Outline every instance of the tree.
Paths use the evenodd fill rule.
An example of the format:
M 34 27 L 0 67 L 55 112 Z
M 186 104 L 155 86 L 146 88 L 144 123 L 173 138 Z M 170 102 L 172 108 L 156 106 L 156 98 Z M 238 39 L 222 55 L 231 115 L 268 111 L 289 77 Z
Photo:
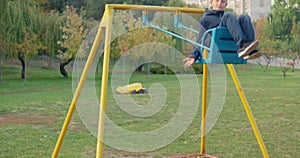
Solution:
M 296 57 L 293 58 L 294 62 L 298 57 L 299 59 L 300 51 L 300 35 L 299 37 L 300 31 L 300 22 L 296 22 L 296 17 L 293 18 L 293 23 L 291 32 L 292 40 L 291 38 L 291 43 L 292 47 L 291 48 L 294 53 L 295 51 Z
M 264 55 L 264 59 L 267 64 L 265 68 L 260 62 L 261 61 L 256 60 L 262 67 L 265 73 L 268 66 L 273 59 L 277 57 L 291 58 L 295 59 L 293 52 L 297 52 L 297 46 L 299 42 L 297 37 L 299 37 L 299 33 L 296 26 L 300 19 L 299 9 L 298 7 L 300 0 L 288 0 L 290 1 L 275 0 L 275 4 L 272 7 L 272 12 L 267 19 L 262 19 L 257 22 L 256 27 L 256 36 L 260 41 L 260 49 Z M 285 64 L 283 60 L 281 64 L 283 75 L 285 78 L 285 74 L 288 69 L 284 66 Z
M 259 19 L 255 26 L 255 35 L 260 42 L 260 49 L 264 56 L 260 60 L 256 60 L 257 64 L 260 65 L 263 70 L 263 72 L 266 72 L 271 63 L 271 61 L 273 61 L 276 55 L 275 51 L 278 47 L 278 43 L 275 41 L 273 39 L 270 35 L 271 32 L 269 28 L 270 28 L 270 25 L 267 20 L 262 18 L 263 19 Z M 266 63 L 268 64 L 263 64 Z M 264 61 L 261 61 L 262 60 Z
M 6 39 L 7 33 L 6 29 L 7 30 L 8 29 L 6 24 L 7 20 L 6 8 L 8 1 L 9 0 L 3 0 L 1 1 L 0 2 L 0 10 L 4 11 L 4 13 L 0 14 L 0 83 L 4 82 L 3 81 L 2 66 L 2 60 L 5 55 L 7 52 L 7 45 L 8 43 Z
M 271 21 L 271 25 L 272 35 L 275 37 L 286 37 L 283 39 L 288 40 L 290 40 L 290 35 L 292 27 L 292 23 L 293 17 L 297 17 L 295 20 L 297 23 L 300 19 L 299 9 L 298 7 L 300 0 L 291 0 L 287 1 L 279 0 L 275 0 L 275 4 L 272 7 L 272 12 L 269 17 L 269 18 Z
M 0 34 L 0 83 L 4 82 L 3 81 L 2 65 L 2 59 L 4 55 L 3 56 L 3 52 L 5 48 L 4 44 L 5 44 L 3 40 L 2 34 Z
M 18 58 L 20 61 L 22 65 L 22 69 L 21 78 L 25 80 L 25 85 L 26 83 L 26 57 L 30 57 L 36 54 L 38 54 L 37 53 L 39 49 L 43 49 L 44 46 L 40 44 L 42 43 L 37 42 L 38 36 L 34 33 L 28 33 L 24 27 L 22 31 L 23 32 L 24 36 L 21 43 L 17 44 L 15 44 L 15 48 L 18 53 Z
M 65 70 L 65 66 L 71 62 L 75 56 L 79 48 L 82 41 L 86 35 L 85 29 L 83 25 L 82 24 L 82 18 L 81 14 L 83 14 L 84 13 L 82 9 L 79 11 L 75 8 L 71 6 L 67 6 L 65 11 L 64 12 L 64 16 L 66 17 L 64 26 L 61 29 L 63 33 L 62 36 L 63 41 L 58 41 L 58 44 L 63 48 L 59 50 L 59 54 L 57 55 L 57 59 L 59 59 L 60 63 L 60 71 L 61 73 L 64 77 L 68 77 L 67 71 Z
M 168 6 L 179 7 L 184 7 L 185 5 L 185 3 L 183 1 L 179 0 L 169 0 L 168 5 Z
M 66 12 L 62 14 L 54 10 L 48 10 L 49 3 L 59 2 L 57 1 L 49 0 L 29 0 L 25 1 L 21 0 L 2 0 L 0 3 L 0 8 L 3 12 L 0 15 L 0 68 L 0 80 L 2 80 L 2 59 L 6 57 L 16 57 L 20 60 L 22 67 L 21 78 L 23 78 L 26 85 L 26 60 L 30 57 L 39 55 L 40 59 L 47 59 L 49 69 L 51 66 L 51 59 L 58 56 L 61 62 L 62 62 L 66 59 L 61 56 L 67 55 L 65 53 L 57 55 L 58 50 L 65 50 L 74 55 L 75 44 L 79 47 L 82 38 L 82 34 L 70 33 L 71 27 L 77 27 L 72 20 L 68 19 Z M 93 21 L 80 19 L 81 26 L 75 31 L 80 32 L 80 29 L 83 29 L 82 25 L 90 26 L 95 24 Z M 85 14 L 79 9 L 73 9 L 72 14 L 76 14 L 80 18 Z M 78 0 L 74 1 L 63 1 L 74 4 L 79 6 L 83 5 L 86 1 L 82 2 Z M 76 37 L 68 40 L 67 37 L 71 37 Z M 57 41 L 61 41 L 60 45 Z M 80 39 L 79 42 L 75 40 Z
M 146 27 L 142 27 L 142 21 L 140 17 L 136 18 L 131 14 L 126 16 L 130 18 L 127 21 L 126 27 L 132 31 L 130 31 L 124 34 L 118 38 L 119 42 L 120 49 L 122 54 L 126 53 L 127 54 L 129 49 L 139 45 L 142 44 L 152 42 L 163 43 L 171 46 L 172 47 L 175 45 L 176 41 L 172 36 L 152 28 Z M 136 64 L 134 65 L 139 65 L 137 69 L 137 71 L 141 71 L 143 66 L 144 60 L 153 58 L 154 56 L 158 58 L 159 59 L 163 59 L 166 57 L 170 56 L 168 51 L 164 53 L 160 53 L 158 52 L 165 51 L 162 46 L 161 49 L 158 44 L 158 47 L 147 48 L 147 53 L 144 53 L 143 47 L 134 49 L 136 51 L 134 52 L 129 52 L 130 54 L 130 59 Z
M 58 45 L 57 41 L 62 41 L 62 36 L 63 32 L 62 32 L 61 28 L 64 24 L 64 20 L 63 16 L 60 15 L 58 11 L 52 11 L 44 14 L 46 15 L 43 16 L 47 17 L 47 20 L 43 20 L 38 34 L 41 41 L 45 47 L 43 48 L 45 49 L 39 49 L 39 58 L 42 60 L 47 60 L 48 65 L 46 66 L 49 70 L 52 66 L 51 58 L 52 59 L 56 57 L 58 51 L 61 47 Z
M 128 4 L 145 5 L 164 6 L 166 6 L 168 2 L 168 0 L 86 0 L 85 6 L 86 14 L 85 16 L 88 18 L 92 18 L 96 20 L 100 20 L 104 12 L 105 6 L 107 4 Z
M 40 12 L 38 3 L 30 0 L 26 1 L 20 0 L 15 0 L 13 1 L 6 1 L 4 16 L 6 16 L 5 21 L 4 19 L 7 29 L 6 38 L 7 44 L 9 48 L 6 54 L 10 54 L 13 56 L 17 56 L 20 61 L 22 65 L 22 69 L 21 78 L 24 79 L 24 83 L 26 84 L 26 57 L 30 57 L 38 53 L 38 49 L 45 47 L 41 43 L 38 37 L 38 32 L 41 26 L 41 22 L 42 18 Z
M 66 10 L 66 6 L 73 6 L 73 7 L 78 9 L 83 8 L 86 6 L 86 1 L 88 0 L 50 0 L 45 4 L 46 3 L 42 3 L 47 6 L 45 7 L 49 10 L 53 10 L 53 9 L 57 10 L 61 13 L 65 11 L 63 10 Z M 38 0 L 41 1 L 46 1 L 44 0 Z
M 103 15 L 105 8 L 106 1 L 104 0 L 87 0 L 86 5 L 86 12 L 85 16 L 89 18 L 91 18 L 96 20 L 100 20 Z M 95 5 L 96 4 L 98 5 Z

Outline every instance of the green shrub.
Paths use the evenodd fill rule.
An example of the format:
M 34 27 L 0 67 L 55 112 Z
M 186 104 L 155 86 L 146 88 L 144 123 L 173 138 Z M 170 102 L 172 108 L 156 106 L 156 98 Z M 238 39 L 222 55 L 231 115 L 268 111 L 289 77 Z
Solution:
M 150 72 L 153 74 L 175 74 L 173 73 L 180 74 L 186 74 L 193 73 L 193 70 L 191 69 L 187 69 L 183 68 L 183 66 L 177 63 L 175 63 L 165 68 L 165 66 L 160 64 L 151 64 L 151 67 Z M 193 67 L 195 73 L 198 74 L 202 74 L 202 64 L 194 64 Z M 176 70 L 176 72 L 172 71 L 175 70 Z

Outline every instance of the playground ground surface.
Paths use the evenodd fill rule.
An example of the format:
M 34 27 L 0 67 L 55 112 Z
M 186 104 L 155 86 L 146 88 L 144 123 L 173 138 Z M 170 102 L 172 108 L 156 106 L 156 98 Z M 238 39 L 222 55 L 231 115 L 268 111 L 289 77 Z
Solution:
M 20 66 L 4 65 L 3 72 L 4 81 L 0 86 L 0 157 L 50 157 L 55 145 L 72 98 L 72 79 L 60 77 L 59 72 L 51 70 L 29 67 L 27 77 L 27 86 L 20 78 Z M 271 67 L 264 74 L 259 66 L 247 64 L 235 66 L 241 83 L 265 144 L 271 157 L 298 157 L 300 153 L 298 149 L 300 145 L 300 126 L 299 122 L 300 116 L 300 99 L 299 95 L 300 83 L 300 72 L 297 68 L 294 73 L 288 71 L 286 78 L 282 78 L 281 68 Z M 214 127 L 207 135 L 206 152 L 220 157 L 262 157 L 261 153 L 231 78 L 227 75 L 226 101 L 219 119 Z M 113 104 L 107 110 L 108 116 L 120 126 L 130 129 L 146 129 L 150 126 L 154 129 L 163 125 L 172 117 L 172 112 L 176 112 L 178 100 L 175 99 L 180 91 L 177 80 L 174 75 L 158 75 L 134 74 L 132 82 L 142 82 L 146 88 L 155 83 L 161 83 L 169 90 L 168 97 L 166 104 L 175 106 L 165 106 L 157 116 L 160 121 L 144 120 L 129 117 Z M 105 146 L 104 157 L 165 157 L 169 156 L 195 153 L 199 152 L 199 127 L 201 120 L 200 108 L 194 120 L 187 130 L 177 139 L 166 147 L 149 152 L 141 153 L 132 153 L 118 150 Z M 75 111 L 62 146 L 59 153 L 59 157 L 71 158 L 95 157 L 96 149 L 96 138 L 90 134 L 81 121 L 79 114 Z M 131 96 L 139 103 L 150 99 L 147 94 Z M 201 84 L 201 75 L 197 75 Z

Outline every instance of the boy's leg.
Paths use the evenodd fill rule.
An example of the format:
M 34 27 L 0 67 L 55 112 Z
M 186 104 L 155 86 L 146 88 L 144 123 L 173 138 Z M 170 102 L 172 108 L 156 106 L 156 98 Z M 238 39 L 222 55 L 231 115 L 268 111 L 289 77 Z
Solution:
M 240 26 L 239 22 L 234 14 L 230 12 L 225 12 L 221 20 L 220 25 L 220 26 L 225 27 L 226 27 L 235 41 L 238 47 L 241 47 L 245 40 L 245 37 L 241 27 Z
M 255 34 L 253 26 L 251 21 L 251 17 L 248 14 L 244 13 L 241 16 L 240 14 L 239 20 L 238 18 L 242 30 L 245 36 L 245 42 L 248 43 L 252 43 L 254 44 L 256 43 L 256 47 L 258 46 L 258 42 L 253 42 L 255 43 L 252 42 L 255 41 Z M 259 50 L 255 48 L 254 50 L 251 51 L 248 55 L 244 56 L 244 59 L 248 60 L 249 59 L 254 59 L 260 57 L 262 54 Z M 241 54 L 238 55 L 241 56 Z
M 250 52 L 256 49 L 258 45 L 258 41 L 253 41 L 253 40 L 248 42 L 252 38 L 254 39 L 254 33 L 251 21 L 251 19 L 250 18 L 250 22 L 252 29 L 248 30 L 247 31 L 247 37 L 249 33 L 250 34 L 249 39 L 246 39 L 243 29 L 248 29 L 246 25 L 249 25 L 248 21 L 244 19 L 240 19 L 243 23 L 243 28 L 241 26 L 240 21 L 238 21 L 236 17 L 233 13 L 229 12 L 226 12 L 223 16 L 221 21 L 220 26 L 227 27 L 228 30 L 232 36 L 236 43 L 239 49 L 238 50 L 239 57 L 243 57 L 247 56 Z M 251 37 L 251 33 L 253 33 L 253 37 Z
M 245 13 L 241 15 L 238 20 L 239 20 L 240 25 L 244 35 L 245 35 L 245 42 L 251 42 L 255 40 L 255 35 L 253 26 L 251 20 L 250 16 L 247 14 Z

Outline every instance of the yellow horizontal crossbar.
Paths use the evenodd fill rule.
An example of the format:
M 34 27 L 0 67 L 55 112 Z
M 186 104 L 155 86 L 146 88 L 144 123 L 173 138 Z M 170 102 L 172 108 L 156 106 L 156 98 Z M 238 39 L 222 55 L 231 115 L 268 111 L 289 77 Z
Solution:
M 179 11 L 183 13 L 196 13 L 203 14 L 205 11 L 205 9 L 197 8 L 191 8 L 175 7 L 159 6 L 141 5 L 135 5 L 117 4 L 108 4 L 105 6 L 111 9 L 118 10 L 136 9 L 146 9 L 156 11 L 165 11 L 174 12 Z

